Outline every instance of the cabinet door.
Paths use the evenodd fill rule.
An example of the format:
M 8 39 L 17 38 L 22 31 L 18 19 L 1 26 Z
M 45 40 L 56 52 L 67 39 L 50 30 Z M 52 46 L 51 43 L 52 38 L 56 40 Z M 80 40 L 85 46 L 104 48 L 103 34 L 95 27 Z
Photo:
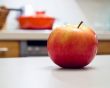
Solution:
M 98 54 L 110 54 L 110 40 L 99 40 L 98 51 L 97 55 Z
M 18 57 L 20 53 L 20 49 L 19 51 L 20 47 L 20 46 L 18 41 L 0 41 L 0 57 Z

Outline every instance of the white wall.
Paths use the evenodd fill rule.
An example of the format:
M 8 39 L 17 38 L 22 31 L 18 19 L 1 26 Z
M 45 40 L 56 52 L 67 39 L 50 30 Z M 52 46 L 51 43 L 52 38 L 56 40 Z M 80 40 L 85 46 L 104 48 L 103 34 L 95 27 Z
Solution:
M 110 0 L 77 0 L 77 3 L 80 7 L 86 17 L 86 18 L 92 26 L 92 28 L 93 26 L 95 30 L 99 31 L 103 30 L 104 31 L 110 31 Z

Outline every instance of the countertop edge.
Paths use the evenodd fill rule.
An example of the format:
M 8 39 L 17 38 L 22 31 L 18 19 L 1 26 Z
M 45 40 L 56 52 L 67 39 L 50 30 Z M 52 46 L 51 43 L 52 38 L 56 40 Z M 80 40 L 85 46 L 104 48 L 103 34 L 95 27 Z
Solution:
M 1 31 L 0 34 L 0 40 L 47 40 L 49 35 L 51 32 L 51 30 L 47 30 L 41 31 L 43 30 L 39 31 L 22 31 L 24 30 L 18 31 L 19 30 L 15 31 Z M 100 33 L 96 33 L 97 35 L 98 40 L 110 40 L 110 32 L 105 32 L 107 33 L 103 32 L 105 33 L 101 32 L 98 32 Z

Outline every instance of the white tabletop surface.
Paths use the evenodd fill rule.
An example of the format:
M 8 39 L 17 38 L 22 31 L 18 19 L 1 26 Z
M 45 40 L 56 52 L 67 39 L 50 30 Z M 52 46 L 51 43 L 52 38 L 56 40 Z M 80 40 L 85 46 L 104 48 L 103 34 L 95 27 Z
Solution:
M 92 63 L 83 69 L 63 69 L 57 66 L 51 61 L 49 57 L 32 57 L 16 58 L 0 59 L 0 88 L 110 88 L 110 55 L 104 55 L 106 56 L 99 55 L 101 56 L 96 56 Z

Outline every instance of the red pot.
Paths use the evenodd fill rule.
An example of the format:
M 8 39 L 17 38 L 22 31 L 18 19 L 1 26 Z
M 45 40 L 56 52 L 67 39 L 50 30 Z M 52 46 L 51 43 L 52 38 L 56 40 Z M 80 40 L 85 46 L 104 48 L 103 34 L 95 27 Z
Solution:
M 40 11 L 42 12 L 36 12 L 36 16 L 21 16 L 18 18 L 19 24 L 21 29 L 28 29 L 37 30 L 40 29 L 38 30 L 43 29 L 52 29 L 53 24 L 55 20 L 55 18 L 47 16 L 46 16 L 44 11 Z

